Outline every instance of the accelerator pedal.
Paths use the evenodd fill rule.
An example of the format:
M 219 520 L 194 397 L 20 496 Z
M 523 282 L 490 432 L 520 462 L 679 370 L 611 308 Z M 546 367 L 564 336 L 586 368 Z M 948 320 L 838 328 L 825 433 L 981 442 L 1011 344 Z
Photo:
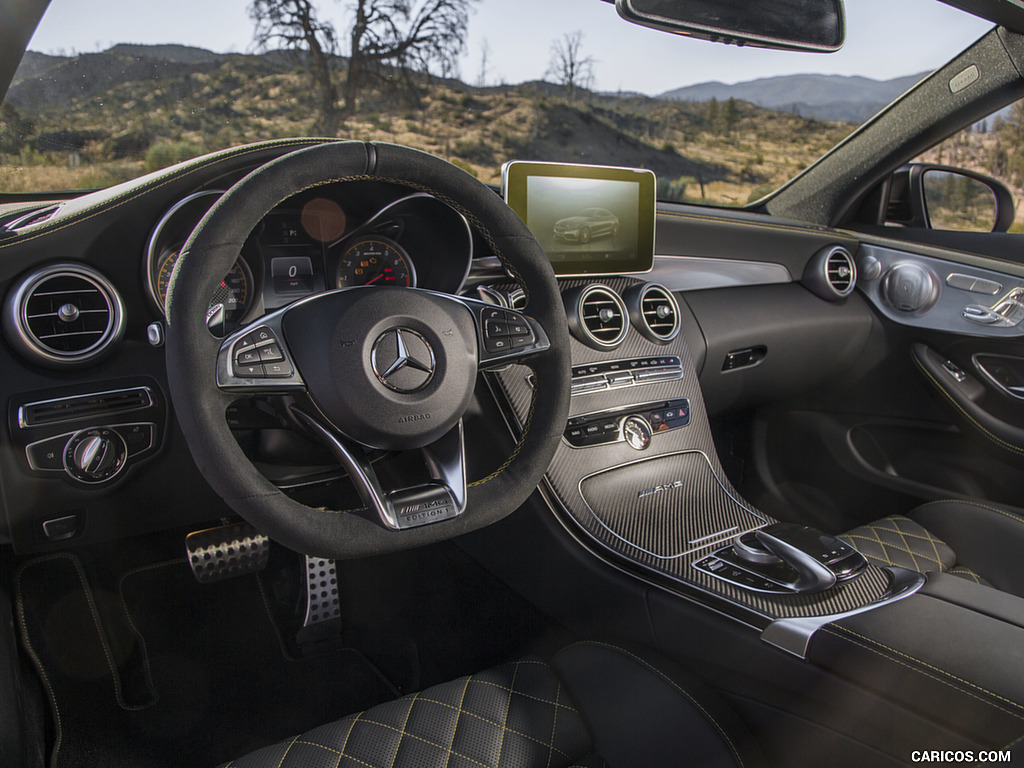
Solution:
M 305 610 L 302 624 L 295 636 L 295 642 L 299 654 L 304 656 L 327 652 L 342 647 L 342 626 L 337 567 L 333 559 L 318 558 L 306 555 L 303 563 L 305 574 Z
M 270 551 L 270 540 L 248 523 L 241 522 L 189 533 L 186 539 L 186 546 L 189 563 L 197 580 L 201 583 L 211 583 L 238 576 L 256 573 L 264 569 L 268 563 Z

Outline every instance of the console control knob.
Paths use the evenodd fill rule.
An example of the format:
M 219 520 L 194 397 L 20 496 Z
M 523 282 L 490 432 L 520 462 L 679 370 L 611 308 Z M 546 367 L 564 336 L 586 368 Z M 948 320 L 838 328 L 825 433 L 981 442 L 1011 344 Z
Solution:
M 782 560 L 779 556 L 767 549 L 757 536 L 754 530 L 734 538 L 732 548 L 737 557 L 747 562 L 764 565 L 780 564 Z
M 622 429 L 624 438 L 628 445 L 636 450 L 644 450 L 650 446 L 653 433 L 651 426 L 646 420 L 638 416 L 629 416 L 623 423 Z
M 100 483 L 111 479 L 120 472 L 124 466 L 127 455 L 127 447 L 122 437 L 116 431 L 106 428 L 92 428 L 75 434 L 67 443 L 64 453 L 64 468 L 69 475 L 80 482 L 89 483 Z

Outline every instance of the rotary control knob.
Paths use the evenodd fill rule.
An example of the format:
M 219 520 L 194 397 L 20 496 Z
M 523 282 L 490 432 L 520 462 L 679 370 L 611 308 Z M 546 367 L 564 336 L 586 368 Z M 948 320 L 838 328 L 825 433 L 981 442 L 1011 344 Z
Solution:
M 76 433 L 68 442 L 64 451 L 64 469 L 71 477 L 81 482 L 92 484 L 105 482 L 116 476 L 124 468 L 127 455 L 127 447 L 122 437 L 114 430 L 107 428 L 92 428 Z
M 646 420 L 638 416 L 629 416 L 623 423 L 622 430 L 624 439 L 630 447 L 636 450 L 644 450 L 650 446 L 653 433 L 651 426 Z

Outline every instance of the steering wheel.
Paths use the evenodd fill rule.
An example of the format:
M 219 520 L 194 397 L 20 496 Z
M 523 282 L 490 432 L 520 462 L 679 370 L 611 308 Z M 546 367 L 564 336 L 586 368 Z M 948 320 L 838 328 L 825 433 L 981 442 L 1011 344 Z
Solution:
M 394 551 L 449 538 L 495 522 L 522 504 L 544 474 L 564 429 L 568 409 L 570 368 L 566 317 L 552 268 L 530 231 L 492 189 L 444 161 L 415 150 L 388 144 L 337 142 L 300 149 L 260 167 L 229 189 L 198 224 L 179 256 L 168 287 L 166 354 L 171 399 L 190 451 L 207 481 L 228 505 L 260 531 L 295 551 L 322 557 L 345 558 Z M 215 338 L 205 325 L 209 298 L 236 260 L 245 240 L 268 212 L 293 195 L 317 186 L 343 182 L 382 181 L 433 195 L 461 213 L 526 292 L 528 315 L 463 297 L 410 288 L 366 286 L 332 290 L 304 298 L 264 316 L 223 340 Z M 248 394 L 280 395 L 294 419 L 329 447 L 356 486 L 363 508 L 344 510 L 313 508 L 291 499 L 259 473 L 234 438 L 225 419 L 229 404 Z M 479 371 L 519 362 L 532 369 L 533 399 L 519 439 L 505 462 L 489 476 L 467 483 L 462 418 L 472 399 Z M 407 488 L 384 489 L 367 457 L 367 449 L 418 450 L 430 481 Z

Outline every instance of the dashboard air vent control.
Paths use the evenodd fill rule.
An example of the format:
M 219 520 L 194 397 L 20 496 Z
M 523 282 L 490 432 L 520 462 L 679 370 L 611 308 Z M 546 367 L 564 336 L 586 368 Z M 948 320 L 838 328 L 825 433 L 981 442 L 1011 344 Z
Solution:
M 581 290 L 572 292 L 565 297 L 570 328 L 576 337 L 588 345 L 600 349 L 610 349 L 619 345 L 624 339 L 628 330 L 627 310 L 620 296 L 605 285 L 595 284 L 586 286 Z
M 673 295 L 667 288 L 655 283 L 648 283 L 632 287 L 626 293 L 624 298 L 628 308 L 630 319 L 639 332 L 649 340 L 659 343 L 666 343 L 677 337 L 680 327 L 680 314 L 678 305 Z
M 124 333 L 124 307 L 120 297 L 109 282 L 96 271 L 83 265 L 59 264 L 36 271 L 23 278 L 8 295 L 3 312 L 3 330 L 8 341 L 29 360 L 51 367 L 69 367 L 93 361 L 105 353 Z
M 833 245 L 822 249 L 813 256 L 805 268 L 801 282 L 815 294 L 826 300 L 837 301 L 850 295 L 855 287 L 857 275 L 856 265 L 851 254 L 843 246 Z

